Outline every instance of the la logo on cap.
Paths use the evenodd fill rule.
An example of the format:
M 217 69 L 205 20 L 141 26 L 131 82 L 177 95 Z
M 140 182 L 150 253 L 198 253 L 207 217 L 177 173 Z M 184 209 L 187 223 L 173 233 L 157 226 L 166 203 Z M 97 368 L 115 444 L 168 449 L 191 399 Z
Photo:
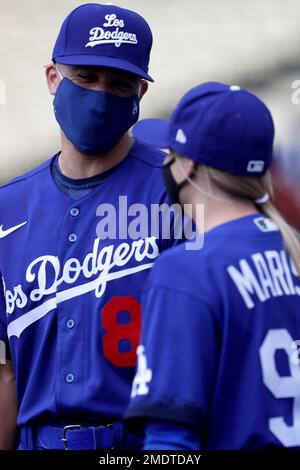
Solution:
M 119 29 L 125 27 L 125 22 L 123 19 L 119 19 L 116 14 L 108 14 L 104 16 L 106 21 L 101 27 L 95 27 L 90 30 L 90 35 L 89 41 L 84 47 L 94 47 L 98 45 L 111 43 L 115 45 L 115 47 L 119 47 L 123 44 L 131 44 L 135 45 L 139 43 L 135 34 Z
M 132 113 L 134 116 L 137 112 L 138 114 L 139 108 L 136 102 L 134 101 L 133 105 L 133 109 Z
M 183 130 L 182 129 L 178 129 L 175 139 L 178 142 L 182 144 L 184 144 L 188 141 L 187 140 L 186 136 Z

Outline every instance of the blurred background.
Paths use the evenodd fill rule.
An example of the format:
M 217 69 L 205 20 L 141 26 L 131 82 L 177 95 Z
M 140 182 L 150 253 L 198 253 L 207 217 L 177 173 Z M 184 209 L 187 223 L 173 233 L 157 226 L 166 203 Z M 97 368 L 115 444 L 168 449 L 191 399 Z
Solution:
M 274 117 L 276 129 L 276 163 L 274 170 L 277 203 L 292 224 L 300 230 L 300 93 L 300 0 L 120 0 L 109 2 L 138 11 L 149 23 L 155 36 L 149 73 L 156 79 L 143 100 L 141 117 L 167 117 L 176 102 L 188 88 L 207 80 L 221 81 L 246 87 L 257 94 L 267 103 Z M 1 184 L 44 161 L 60 149 L 59 131 L 53 115 L 52 100 L 47 88 L 43 66 L 50 61 L 52 49 L 61 24 L 66 16 L 72 9 L 85 2 L 76 0 L 0 0 L 0 180 Z

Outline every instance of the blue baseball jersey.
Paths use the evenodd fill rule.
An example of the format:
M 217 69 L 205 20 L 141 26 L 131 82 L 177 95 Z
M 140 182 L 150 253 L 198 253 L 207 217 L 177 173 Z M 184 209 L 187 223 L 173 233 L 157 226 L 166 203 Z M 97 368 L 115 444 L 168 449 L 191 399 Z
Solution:
M 162 234 L 161 223 L 145 232 L 145 227 L 151 216 L 150 208 L 167 202 L 161 171 L 164 153 L 135 143 L 127 157 L 95 188 L 77 201 L 57 188 L 51 174 L 51 159 L 37 168 L 5 185 L 0 190 L 1 237 L 0 242 L 0 271 L 2 279 L 0 297 L 0 339 L 8 344 L 17 380 L 17 396 L 19 405 L 18 426 L 39 422 L 61 422 L 102 423 L 121 418 L 129 398 L 136 361 L 136 349 L 139 339 L 141 320 L 140 292 L 154 261 L 162 251 L 174 243 L 174 234 L 170 228 L 171 238 Z M 136 239 L 128 233 L 136 233 Z
M 220 225 L 206 233 L 202 250 L 188 252 L 183 244 L 162 255 L 151 272 L 143 297 L 143 325 L 141 343 L 137 349 L 139 361 L 132 388 L 131 401 L 126 414 L 129 424 L 137 427 L 146 423 L 172 422 L 185 425 L 198 433 L 200 447 L 208 449 L 253 449 L 271 446 L 300 447 L 300 314 L 300 280 L 289 256 L 284 248 L 281 234 L 271 220 L 259 213 Z

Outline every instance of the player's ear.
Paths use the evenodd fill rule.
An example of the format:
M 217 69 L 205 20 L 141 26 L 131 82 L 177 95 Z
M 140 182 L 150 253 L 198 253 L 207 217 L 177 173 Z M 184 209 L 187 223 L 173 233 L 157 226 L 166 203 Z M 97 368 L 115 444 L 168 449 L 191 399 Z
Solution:
M 56 64 L 51 63 L 45 67 L 45 71 L 48 87 L 49 90 L 51 95 L 55 95 L 59 84 L 61 80 L 57 69 L 55 65 Z
M 140 83 L 139 90 L 139 96 L 140 102 L 142 98 L 147 91 L 148 89 L 148 83 L 147 81 L 142 79 Z

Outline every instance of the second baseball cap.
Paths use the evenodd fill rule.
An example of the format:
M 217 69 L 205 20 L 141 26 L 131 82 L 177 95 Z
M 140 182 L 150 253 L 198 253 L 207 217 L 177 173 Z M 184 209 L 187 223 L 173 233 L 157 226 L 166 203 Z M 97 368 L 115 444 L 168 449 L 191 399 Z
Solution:
M 178 104 L 168 121 L 157 119 L 146 119 L 136 124 L 133 129 L 133 134 L 136 139 L 149 145 L 164 148 L 168 148 L 197 162 L 231 173 L 239 175 L 253 175 L 264 174 L 270 166 L 272 159 L 274 132 L 274 127 L 271 114 L 267 107 L 257 96 L 238 86 L 232 86 L 216 82 L 207 82 L 196 87 L 187 92 Z
M 148 23 L 138 14 L 130 10 L 107 4 L 90 4 L 80 5 L 67 16 L 62 25 L 53 51 L 52 60 L 58 63 L 70 65 L 91 65 L 115 68 L 130 72 L 148 80 L 153 81 L 148 72 L 148 67 L 152 42 L 152 34 Z

